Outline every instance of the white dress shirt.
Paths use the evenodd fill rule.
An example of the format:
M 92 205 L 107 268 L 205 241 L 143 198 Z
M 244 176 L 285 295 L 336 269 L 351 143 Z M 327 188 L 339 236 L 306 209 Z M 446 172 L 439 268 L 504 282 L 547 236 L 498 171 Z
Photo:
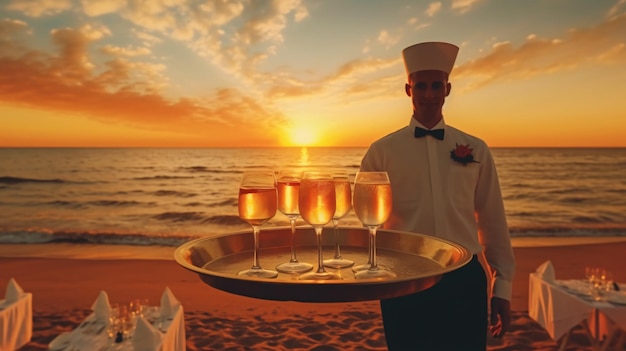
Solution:
M 445 124 L 443 118 L 433 129 L 445 129 L 444 141 L 428 135 L 420 138 L 414 138 L 415 127 L 425 127 L 411 117 L 409 125 L 374 142 L 367 151 L 361 163 L 361 171 L 388 171 L 392 188 L 393 207 L 391 215 L 384 228 L 426 234 L 461 244 L 476 255 L 484 250 L 486 261 L 493 273 L 492 295 L 511 300 L 515 263 L 496 168 L 488 146 L 480 139 Z M 451 159 L 451 153 L 458 145 L 468 145 L 476 162 L 464 164 Z

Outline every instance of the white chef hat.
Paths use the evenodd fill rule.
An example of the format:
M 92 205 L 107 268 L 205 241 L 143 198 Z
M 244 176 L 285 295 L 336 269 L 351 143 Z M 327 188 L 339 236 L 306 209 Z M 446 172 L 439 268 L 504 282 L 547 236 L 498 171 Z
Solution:
M 459 48 L 455 45 L 443 42 L 423 42 L 407 47 L 402 52 L 404 62 L 407 76 L 414 72 L 425 70 L 438 70 L 450 74 L 454 65 Z

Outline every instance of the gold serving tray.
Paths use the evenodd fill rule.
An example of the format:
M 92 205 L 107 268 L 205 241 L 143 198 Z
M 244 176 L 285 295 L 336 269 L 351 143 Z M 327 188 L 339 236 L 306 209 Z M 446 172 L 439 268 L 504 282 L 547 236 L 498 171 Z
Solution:
M 178 247 L 174 253 L 175 259 L 182 267 L 199 274 L 202 281 L 215 288 L 231 293 L 256 298 L 283 301 L 318 302 L 343 302 L 385 299 L 406 295 L 424 290 L 436 284 L 444 273 L 458 269 L 470 261 L 472 256 L 469 250 L 456 243 L 421 234 L 380 229 L 377 233 L 377 250 L 378 264 L 385 266 L 396 274 L 396 278 L 384 280 L 370 279 L 355 279 L 351 268 L 338 269 L 324 268 L 339 274 L 344 279 L 323 281 L 299 280 L 296 274 L 279 273 L 278 277 L 271 279 L 238 276 L 237 272 L 251 268 L 253 260 L 253 235 L 251 230 L 213 237 L 205 237 L 189 241 Z M 259 264 L 266 269 L 274 269 L 279 264 L 289 261 L 291 254 L 291 235 L 289 227 L 270 227 L 262 229 L 259 238 Z M 339 227 L 338 234 L 342 256 L 359 264 L 367 263 L 368 233 L 366 228 L 356 227 Z M 296 253 L 299 261 L 311 263 L 317 270 L 317 251 L 315 233 L 311 227 L 297 227 L 296 232 Z M 322 236 L 324 260 L 334 256 L 334 237 L 332 228 L 325 227 Z

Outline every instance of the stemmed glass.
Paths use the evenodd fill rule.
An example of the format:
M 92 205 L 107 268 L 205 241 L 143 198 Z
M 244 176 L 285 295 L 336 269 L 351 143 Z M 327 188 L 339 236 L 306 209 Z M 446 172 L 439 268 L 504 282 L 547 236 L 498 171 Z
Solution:
M 361 222 L 368 227 L 369 231 L 370 250 L 369 255 L 371 264 L 367 270 L 360 270 L 355 273 L 355 278 L 359 279 L 382 278 L 394 278 L 396 275 L 392 272 L 382 267 L 378 266 L 377 262 L 376 245 L 376 237 L 377 229 L 387 220 L 390 215 L 392 207 L 392 194 L 390 182 L 387 172 L 357 172 L 355 179 L 355 185 L 353 202 L 353 206 L 355 213 Z
M 598 272 L 598 268 L 589 266 L 585 266 L 585 278 L 586 278 L 589 285 L 589 290 L 591 295 L 592 294 L 593 295 L 595 289 L 594 288 L 596 278 L 597 280 Z
M 278 210 L 288 217 L 291 227 L 291 257 L 289 262 L 283 263 L 276 266 L 276 270 L 283 273 L 302 273 L 312 270 L 313 264 L 298 261 L 296 254 L 295 241 L 295 229 L 296 220 L 299 215 L 299 209 L 298 205 L 299 193 L 302 172 L 287 170 L 289 171 L 278 171 L 277 174 Z
M 242 275 L 261 278 L 277 278 L 278 272 L 274 270 L 263 269 L 259 264 L 258 253 L 260 227 L 275 215 L 277 207 L 277 192 L 275 182 L 275 177 L 273 171 L 251 171 L 249 172 L 244 172 L 240 185 L 238 202 L 239 212 L 239 217 L 251 225 L 253 229 L 254 244 L 253 255 L 253 263 L 252 268 L 238 272 L 238 275 Z
M 338 233 L 338 221 L 348 213 L 352 207 L 352 195 L 350 182 L 347 171 L 333 171 L 332 176 L 335 184 L 336 200 L 336 210 L 332 220 L 334 232 L 335 246 L 334 257 L 323 261 L 324 266 L 339 269 L 349 267 L 353 265 L 354 261 L 342 257 L 340 247 Z
M 299 194 L 299 207 L 301 215 L 305 222 L 314 227 L 316 236 L 318 255 L 318 267 L 316 271 L 303 274 L 298 279 L 309 280 L 322 280 L 341 279 L 340 275 L 324 270 L 323 260 L 322 245 L 321 241 L 323 226 L 331 221 L 336 209 L 335 190 L 334 181 L 330 172 L 307 171 L 303 175 L 301 182 Z

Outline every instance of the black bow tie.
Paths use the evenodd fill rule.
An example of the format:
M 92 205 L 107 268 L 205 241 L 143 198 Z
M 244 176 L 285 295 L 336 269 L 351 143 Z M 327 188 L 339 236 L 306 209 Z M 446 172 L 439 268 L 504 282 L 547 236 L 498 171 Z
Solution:
M 430 135 L 439 140 L 443 140 L 444 138 L 444 129 L 441 129 L 429 130 L 418 127 L 416 127 L 414 136 L 417 138 L 423 137 L 427 135 Z

